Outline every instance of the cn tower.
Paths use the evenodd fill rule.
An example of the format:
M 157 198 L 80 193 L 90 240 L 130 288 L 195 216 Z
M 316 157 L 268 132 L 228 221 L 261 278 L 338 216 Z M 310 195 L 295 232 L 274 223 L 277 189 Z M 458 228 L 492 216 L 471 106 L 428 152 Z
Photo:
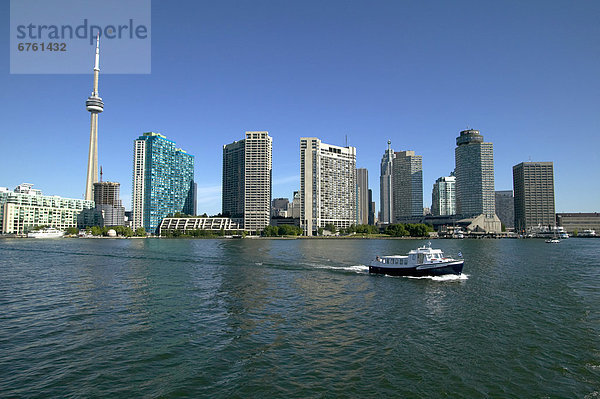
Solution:
M 85 195 L 85 200 L 93 200 L 93 184 L 98 182 L 98 138 L 97 134 L 98 128 L 98 114 L 103 112 L 103 102 L 98 93 L 99 63 L 99 36 L 98 34 L 95 55 L 93 92 L 86 102 L 86 108 L 91 114 L 91 122 L 89 148 Z

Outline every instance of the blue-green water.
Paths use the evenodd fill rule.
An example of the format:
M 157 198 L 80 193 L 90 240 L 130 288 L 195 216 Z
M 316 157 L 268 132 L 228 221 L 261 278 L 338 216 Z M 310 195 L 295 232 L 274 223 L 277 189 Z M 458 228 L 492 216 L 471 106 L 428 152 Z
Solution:
M 432 243 L 452 255 L 463 251 L 466 277 L 458 279 L 416 279 L 369 275 L 365 267 L 376 254 L 405 253 L 423 242 L 408 240 L 103 240 L 69 239 L 48 240 L 0 239 L 0 397 L 118 397 L 305 398 L 320 397 L 377 398 L 381 397 L 420 398 L 600 398 L 600 240 L 571 239 L 552 246 L 541 240 L 439 240 Z

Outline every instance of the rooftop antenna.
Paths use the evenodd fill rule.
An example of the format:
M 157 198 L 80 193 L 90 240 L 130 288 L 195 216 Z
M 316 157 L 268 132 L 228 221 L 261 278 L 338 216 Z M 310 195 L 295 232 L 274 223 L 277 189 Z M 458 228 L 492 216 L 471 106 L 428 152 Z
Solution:
M 104 181 L 103 180 L 103 177 L 102 179 L 103 175 L 102 166 L 100 166 L 100 182 Z
M 348 137 L 346 133 L 345 138 L 345 146 L 348 147 Z

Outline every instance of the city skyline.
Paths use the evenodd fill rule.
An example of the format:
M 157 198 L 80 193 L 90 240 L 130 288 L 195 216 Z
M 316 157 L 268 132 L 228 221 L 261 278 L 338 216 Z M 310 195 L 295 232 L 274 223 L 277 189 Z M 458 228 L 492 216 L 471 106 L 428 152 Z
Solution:
M 103 77 L 103 92 L 110 100 L 110 112 L 104 113 L 99 144 L 99 162 L 109 180 L 121 182 L 123 204 L 131 210 L 130 141 L 145 131 L 160 131 L 197 155 L 196 171 L 199 192 L 198 213 L 218 214 L 221 206 L 220 147 L 247 130 L 268 130 L 273 138 L 273 197 L 289 197 L 300 188 L 299 137 L 316 136 L 326 142 L 343 143 L 348 135 L 348 144 L 357 148 L 357 168 L 367 168 L 372 176 L 378 176 L 381 155 L 390 139 L 396 151 L 414 150 L 423 156 L 423 206 L 430 205 L 430 191 L 436 179 L 452 170 L 454 139 L 467 125 L 481 130 L 494 145 L 495 190 L 512 188 L 512 165 L 529 160 L 554 162 L 555 170 L 556 212 L 597 212 L 600 188 L 582 185 L 583 178 L 597 178 L 600 171 L 587 169 L 587 165 L 597 163 L 599 138 L 593 133 L 599 124 L 597 113 L 598 55 L 587 51 L 592 36 L 592 16 L 597 4 L 574 9 L 496 7 L 489 5 L 456 11 L 442 4 L 426 19 L 421 6 L 386 4 L 374 7 L 333 2 L 322 7 L 316 16 L 309 13 L 316 3 L 300 6 L 241 6 L 226 15 L 231 20 L 227 36 L 218 26 L 227 7 L 183 3 L 189 18 L 156 1 L 152 11 L 162 16 L 153 23 L 153 72 L 150 76 L 112 75 Z M 81 110 L 81 97 L 89 93 L 89 75 L 9 75 L 7 64 L 0 67 L 5 123 L 0 145 L 7 148 L 28 148 L 28 158 L 11 151 L 0 162 L 0 185 L 14 187 L 27 180 L 46 192 L 72 198 L 82 198 L 89 119 Z M 190 49 L 177 42 L 176 29 L 168 30 L 172 25 L 191 26 L 198 15 L 205 31 Z M 252 56 L 270 59 L 267 65 L 235 67 L 237 60 Z M 275 24 L 257 29 L 249 20 L 271 17 Z M 563 143 L 563 136 L 576 131 L 586 142 Z M 462 32 L 461 21 L 479 27 L 476 34 Z M 569 28 L 558 26 L 564 16 L 581 23 Z M 517 26 L 511 32 L 504 24 L 513 20 L 533 22 Z M 373 197 L 379 207 L 379 185 L 372 179 Z M 366 28 L 359 34 L 346 27 L 354 22 Z M 469 59 L 474 65 L 466 75 L 462 60 Z M 537 59 L 532 53 L 543 56 L 545 68 L 540 72 Z M 490 7 L 496 12 L 493 23 L 486 24 Z M 410 34 L 422 23 L 421 35 Z M 577 59 L 577 74 L 569 59 Z M 48 103 L 48 93 L 59 93 Z M 7 46 L 8 38 L 2 37 L 0 44 Z M 352 61 L 360 56 L 369 63 Z M 37 118 L 31 118 L 31 109 L 36 109 Z M 452 25 L 443 22 L 455 16 Z M 280 39 L 271 34 L 281 30 Z M 258 43 L 245 48 L 246 41 Z M 255 93 L 262 93 L 252 102 Z

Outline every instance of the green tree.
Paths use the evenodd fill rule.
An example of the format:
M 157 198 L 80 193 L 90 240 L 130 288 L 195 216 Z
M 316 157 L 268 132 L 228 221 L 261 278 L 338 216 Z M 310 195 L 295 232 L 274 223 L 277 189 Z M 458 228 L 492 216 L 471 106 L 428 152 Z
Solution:
M 279 235 L 279 230 L 278 226 L 271 226 L 269 225 L 264 228 L 261 234 L 262 235 L 266 237 L 274 237 L 278 235 Z
M 386 227 L 385 233 L 391 236 L 396 237 L 402 237 L 407 236 L 410 234 L 409 233 L 403 224 L 391 224 Z
M 329 231 L 331 234 L 335 234 L 337 231 L 336 226 L 331 223 L 324 225 L 324 229 Z
M 144 227 L 140 227 L 135 230 L 134 235 L 140 237 L 146 236 L 146 232 Z
M 70 227 L 66 229 L 66 234 L 69 235 L 77 235 L 79 233 L 79 229 L 78 229 L 75 227 Z

